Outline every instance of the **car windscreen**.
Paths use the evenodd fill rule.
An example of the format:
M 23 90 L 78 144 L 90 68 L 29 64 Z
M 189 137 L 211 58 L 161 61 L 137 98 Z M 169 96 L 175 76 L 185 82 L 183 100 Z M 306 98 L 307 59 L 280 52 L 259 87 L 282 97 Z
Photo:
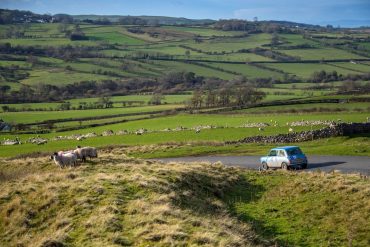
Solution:
M 298 148 L 293 148 L 295 149 L 290 149 L 286 150 L 288 155 L 290 156 L 293 155 L 301 155 L 302 153 L 302 151 Z

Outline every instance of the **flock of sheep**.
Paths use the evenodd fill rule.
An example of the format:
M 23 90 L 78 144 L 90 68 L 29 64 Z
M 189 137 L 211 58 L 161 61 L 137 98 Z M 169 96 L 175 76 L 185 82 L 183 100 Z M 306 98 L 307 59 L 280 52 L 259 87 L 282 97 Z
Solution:
M 55 164 L 59 166 L 61 168 L 63 168 L 67 166 L 73 167 L 77 165 L 77 161 L 80 160 L 85 163 L 87 157 L 88 158 L 97 158 L 98 154 L 96 148 L 92 147 L 82 147 L 78 146 L 75 150 L 55 152 L 50 158 L 50 159 L 54 160 Z

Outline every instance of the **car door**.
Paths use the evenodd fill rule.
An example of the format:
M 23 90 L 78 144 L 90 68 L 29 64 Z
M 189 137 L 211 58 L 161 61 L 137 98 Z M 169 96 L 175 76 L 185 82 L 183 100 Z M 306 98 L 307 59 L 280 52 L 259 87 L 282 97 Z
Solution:
M 277 152 L 276 165 L 277 167 L 281 167 L 281 164 L 284 162 L 286 162 L 286 155 L 284 150 L 278 150 Z
M 267 159 L 267 163 L 269 167 L 277 167 L 277 159 L 276 161 L 277 155 L 277 150 L 271 150 L 269 154 Z

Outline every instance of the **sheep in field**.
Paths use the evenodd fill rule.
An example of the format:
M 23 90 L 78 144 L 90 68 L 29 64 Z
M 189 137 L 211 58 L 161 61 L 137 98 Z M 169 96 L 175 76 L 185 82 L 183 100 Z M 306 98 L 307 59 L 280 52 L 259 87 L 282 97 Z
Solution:
M 288 132 L 289 130 L 289 133 L 291 133 L 295 131 L 291 128 L 289 128 Z
M 83 147 L 77 146 L 77 149 L 74 150 L 74 154 L 76 154 L 77 158 L 83 160 L 81 161 L 85 162 L 87 157 L 92 158 L 97 158 L 98 156 L 96 148 L 92 147 Z
M 70 167 L 75 166 L 77 162 L 77 157 L 75 153 L 69 152 L 64 153 L 64 152 L 56 152 L 51 156 L 51 160 L 52 158 L 57 166 L 58 165 L 61 169 L 62 168 L 69 165 Z

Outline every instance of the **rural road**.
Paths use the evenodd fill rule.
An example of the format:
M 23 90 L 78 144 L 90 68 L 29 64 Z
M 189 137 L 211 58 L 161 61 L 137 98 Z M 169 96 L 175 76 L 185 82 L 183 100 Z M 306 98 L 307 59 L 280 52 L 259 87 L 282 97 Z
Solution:
M 339 170 L 344 173 L 348 173 L 359 172 L 363 174 L 370 175 L 370 157 L 364 156 L 311 156 L 307 156 L 309 163 L 308 170 L 312 170 L 311 171 L 319 169 L 325 171 Z M 202 156 L 198 157 L 189 157 L 169 158 L 155 159 L 165 162 L 165 163 L 174 161 L 177 162 L 195 162 L 204 161 L 213 163 L 219 161 L 225 165 L 234 166 L 238 166 L 246 168 L 255 169 L 259 169 L 259 158 L 262 156 Z

